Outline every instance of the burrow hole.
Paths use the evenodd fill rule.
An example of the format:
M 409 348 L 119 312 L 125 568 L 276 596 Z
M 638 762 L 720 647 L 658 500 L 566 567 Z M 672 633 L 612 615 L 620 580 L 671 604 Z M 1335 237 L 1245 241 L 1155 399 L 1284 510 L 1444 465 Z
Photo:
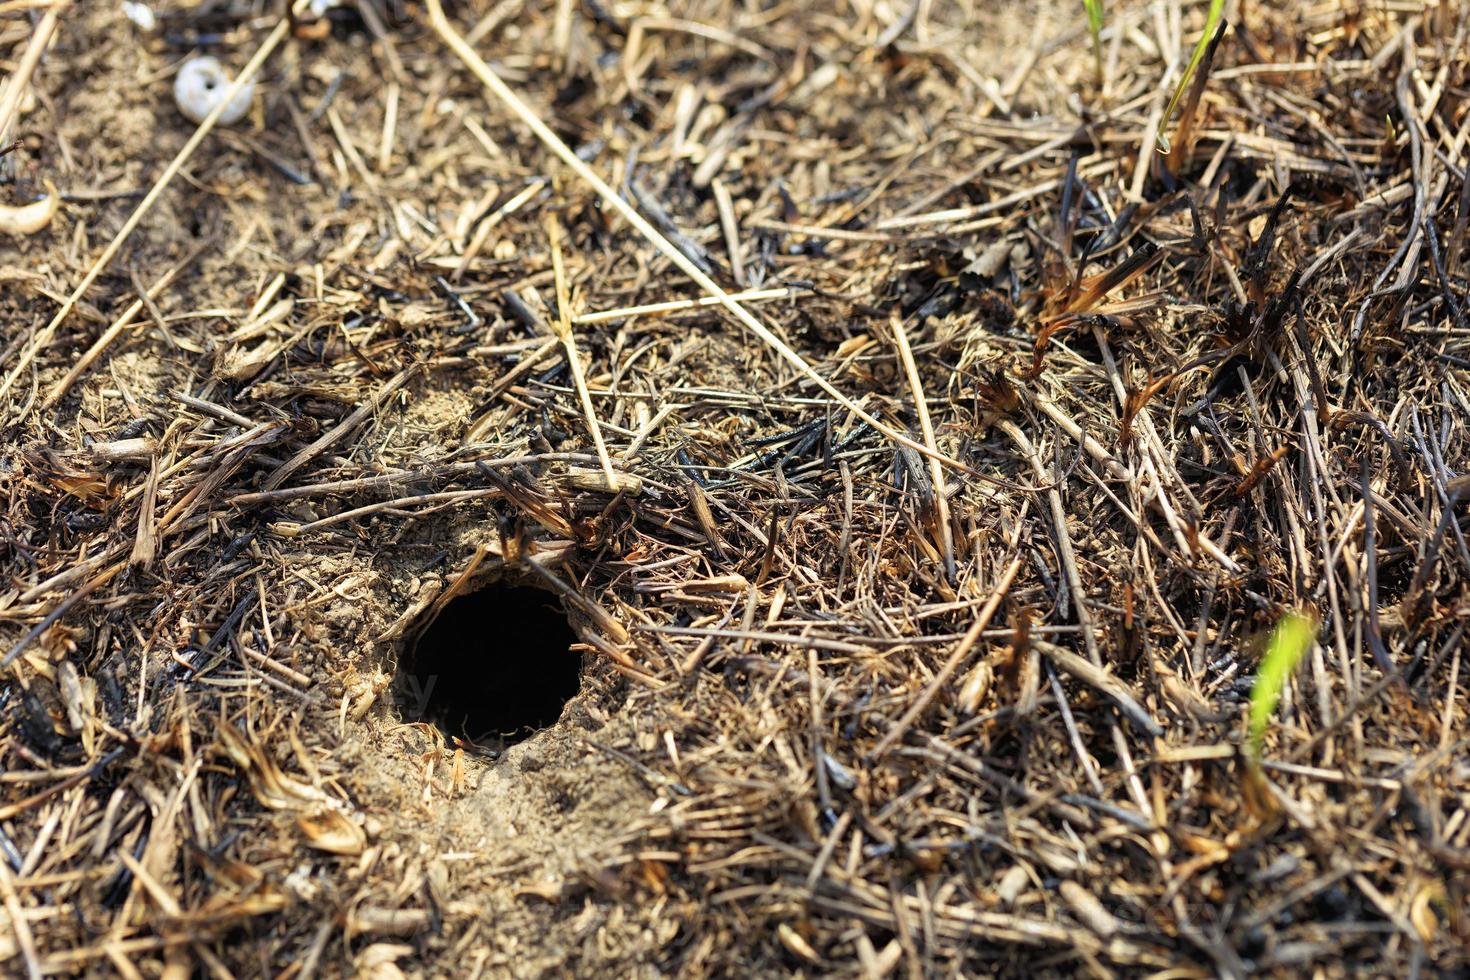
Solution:
M 399 686 L 404 715 L 410 720 L 434 723 L 449 737 L 466 740 L 485 750 L 497 750 L 525 739 L 557 722 L 565 705 L 580 689 L 582 655 L 570 647 L 578 640 L 563 608 L 552 594 L 540 588 L 500 582 L 451 599 L 406 652 L 399 669 Z

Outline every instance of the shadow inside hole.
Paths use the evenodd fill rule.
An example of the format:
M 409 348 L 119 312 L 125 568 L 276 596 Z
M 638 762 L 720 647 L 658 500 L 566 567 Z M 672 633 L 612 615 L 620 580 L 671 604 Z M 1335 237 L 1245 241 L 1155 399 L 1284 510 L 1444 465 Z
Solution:
M 568 700 L 579 692 L 582 657 L 570 648 L 577 638 L 560 605 L 550 593 L 535 587 L 495 584 L 450 600 L 408 652 L 399 668 L 399 685 L 405 716 L 410 720 L 432 722 L 448 736 L 467 740 L 490 750 L 514 744 L 555 723 Z

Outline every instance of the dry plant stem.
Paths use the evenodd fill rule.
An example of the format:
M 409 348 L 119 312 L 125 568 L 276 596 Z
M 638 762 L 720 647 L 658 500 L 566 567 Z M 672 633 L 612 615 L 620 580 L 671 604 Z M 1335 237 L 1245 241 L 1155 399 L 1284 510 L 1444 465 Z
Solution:
M 418 365 L 411 365 L 399 372 L 385 384 L 366 402 L 351 413 L 337 425 L 282 464 L 266 481 L 263 487 L 265 491 L 275 490 L 295 471 L 355 429 L 370 415 L 376 411 L 389 396 L 403 386 L 418 370 Z
M 925 444 L 930 448 L 929 467 L 935 502 L 935 517 L 938 528 L 946 581 L 952 582 L 954 574 L 954 552 L 949 503 L 943 471 L 938 461 L 940 455 L 927 403 L 918 369 L 900 316 L 895 313 L 891 319 L 890 324 L 913 397 Z
M 470 264 L 483 248 L 491 232 L 506 218 L 511 216 L 543 190 L 549 182 L 544 178 L 537 178 L 488 217 L 481 220 L 469 245 L 464 251 L 450 277 L 451 281 L 458 282 Z
M 20 901 L 10 867 L 5 862 L 0 862 L 0 898 L 8 915 L 12 931 L 24 961 L 27 975 L 30 980 L 40 980 L 43 974 L 39 962 L 33 935 L 29 927 L 25 910 Z
M 519 363 L 498 380 L 487 395 L 486 402 L 493 404 L 523 377 L 531 371 L 563 343 L 558 337 L 553 336 L 522 358 Z M 468 445 L 478 443 L 482 438 L 490 435 L 497 418 L 494 412 L 488 412 L 469 426 L 463 442 Z
M 1070 438 L 1077 442 L 1115 478 L 1126 483 L 1131 483 L 1135 478 L 1133 472 L 1112 453 L 1059 408 L 1054 402 L 1027 389 L 1020 389 L 1022 397 L 1066 432 Z
M 575 606 L 585 614 L 617 644 L 621 646 L 628 643 L 629 637 L 627 629 L 601 606 L 564 581 L 550 569 L 546 562 L 533 555 L 525 564 L 548 584 L 552 590 L 569 603 Z
M 553 265 L 557 303 L 557 314 L 553 327 L 565 350 L 573 380 L 596 450 L 597 455 L 607 479 L 609 492 L 615 492 L 617 477 L 607 450 L 587 386 L 584 372 L 577 350 L 571 323 L 571 296 L 567 281 L 561 244 L 561 225 L 554 214 L 547 219 L 547 229 Z
M 53 407 L 143 310 L 147 299 L 155 299 L 171 286 L 179 274 L 199 257 L 207 246 L 201 245 L 194 249 L 182 260 L 162 276 L 145 295 L 140 296 L 117 317 L 77 361 L 63 378 L 55 384 L 42 400 L 42 409 Z
M 17 641 L 0 661 L 0 670 L 9 667 L 26 649 L 30 644 L 83 599 L 107 583 L 126 566 L 119 562 L 95 576 L 58 603 L 40 622 Z M 85 575 L 88 567 L 79 566 L 71 570 Z M 0 819 L 6 819 L 1 814 Z
M 1163 734 L 1162 728 L 1123 683 L 1096 664 L 1070 651 L 1040 639 L 1032 639 L 1033 646 L 1052 661 L 1059 669 L 1108 697 L 1131 723 L 1150 735 L 1159 736 Z
M 596 456 L 579 453 L 544 453 L 512 456 L 446 464 L 408 471 L 396 472 L 361 478 L 282 488 L 271 491 L 240 494 L 226 499 L 224 503 L 237 507 L 245 507 L 278 503 L 282 501 L 322 496 L 344 495 L 366 490 L 406 486 L 430 479 L 462 477 L 473 473 L 482 467 L 501 469 L 546 463 L 562 463 L 580 465 L 596 465 Z
M 1164 481 L 1159 472 L 1157 460 L 1165 460 L 1169 457 L 1159 439 L 1147 407 L 1138 413 L 1133 425 L 1144 438 L 1145 450 L 1139 461 L 1139 475 L 1151 478 L 1147 486 L 1130 485 L 1142 491 L 1145 503 L 1161 514 L 1175 537 L 1175 542 L 1181 554 L 1194 555 L 1198 550 L 1208 555 L 1227 572 L 1238 573 L 1241 568 L 1238 563 L 1202 532 L 1197 532 L 1191 540 L 1164 488 Z M 1094 328 L 1093 333 L 1103 354 L 1103 362 L 1119 406 L 1127 406 L 1127 391 L 1120 376 L 1107 337 L 1101 329 Z
M 1159 470 L 1168 457 L 1155 431 L 1146 405 L 1134 419 L 1134 427 L 1141 434 L 1146 445 L 1146 451 L 1141 454 L 1141 473 L 1152 477 L 1144 498 L 1154 504 L 1164 516 L 1175 536 L 1176 543 L 1183 554 L 1193 555 L 1196 549 L 1191 547 L 1189 538 L 1178 516 L 1176 508 L 1167 494 L 1166 487 Z M 1103 355 L 1104 365 L 1120 407 L 1127 404 L 1127 392 L 1117 368 L 1117 364 L 1105 334 L 1095 327 L 1093 333 Z
M 133 549 L 130 558 L 130 564 L 146 570 L 151 564 L 156 554 L 157 544 L 157 535 L 155 531 L 155 519 L 159 473 L 158 459 L 156 454 L 150 457 L 149 473 L 144 484 L 143 500 L 140 508 Z
M 55 0 L 40 20 L 16 68 L 6 80 L 4 89 L 0 96 L 0 145 L 8 145 L 11 140 L 11 129 L 17 111 L 34 71 L 47 48 L 58 24 L 60 15 L 69 7 L 71 0 Z
M 395 143 L 401 90 L 399 83 L 395 82 L 388 87 L 382 132 L 377 162 L 377 171 L 380 175 L 388 171 L 391 164 L 393 147 Z
M 965 659 L 989 624 L 1011 586 L 1022 564 L 1022 559 L 1018 557 L 1011 560 L 976 619 L 957 644 L 955 649 L 923 691 L 904 714 L 889 730 L 868 755 L 871 760 L 879 759 L 904 736 Z
M 1053 485 L 1046 491 L 1051 510 L 1052 521 L 1055 527 L 1059 561 L 1066 576 L 1076 610 L 1076 618 L 1083 631 L 1089 659 L 1100 667 L 1102 663 L 1092 618 L 1075 554 L 1059 489 Z M 1002 420 L 998 425 L 1016 444 L 1030 463 L 1034 472 L 1044 485 L 1052 479 L 1031 441 L 1019 427 L 1009 420 Z
M 900 433 L 873 416 L 823 378 L 794 350 L 744 308 L 635 210 L 586 164 L 507 86 L 454 29 L 443 12 L 441 0 L 427 0 L 431 21 L 436 31 L 450 48 L 482 83 L 533 132 L 542 143 L 580 178 L 593 187 L 604 201 L 700 287 L 719 300 L 720 304 L 759 339 L 846 409 L 891 440 L 928 456 L 933 455 L 928 447 Z M 967 473 L 975 472 L 960 461 L 941 455 L 936 458 L 943 464 Z
M 497 488 L 478 489 L 414 495 L 376 503 L 349 510 L 294 527 L 281 525 L 276 529 L 284 535 L 292 537 L 309 533 L 326 527 L 378 513 L 403 508 L 416 508 L 501 495 Z
M 250 60 L 216 102 L 215 107 L 198 126 L 104 250 L 49 322 L 33 337 L 0 387 L 0 399 L 5 396 L 36 355 L 49 344 L 57 329 L 104 270 L 210 132 L 231 101 L 244 86 L 251 82 L 261 67 L 289 32 L 291 17 L 283 16 Z M 310 0 L 295 0 L 291 13 L 298 14 L 306 8 Z
M 721 305 L 721 301 L 714 297 L 702 297 L 697 299 L 666 301 L 638 306 L 579 314 L 572 318 L 573 325 L 591 324 L 642 316 L 656 316 L 699 308 L 706 308 Z M 792 297 L 795 291 L 785 287 L 756 289 L 730 294 L 731 299 L 743 302 L 751 302 Z
M 747 283 L 744 272 L 743 251 L 739 236 L 739 230 L 732 197 L 724 182 L 715 177 L 711 183 L 711 189 L 714 195 L 721 224 L 731 269 L 732 277 L 738 286 L 744 287 Z

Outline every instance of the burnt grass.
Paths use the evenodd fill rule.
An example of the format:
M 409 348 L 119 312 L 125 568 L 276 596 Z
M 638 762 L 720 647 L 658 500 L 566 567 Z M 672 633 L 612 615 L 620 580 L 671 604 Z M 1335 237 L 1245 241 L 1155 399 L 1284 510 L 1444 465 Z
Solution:
M 1109 4 L 1097 66 L 1080 7 L 1040 4 L 456 3 L 356 0 L 315 19 L 243 2 L 154 5 L 160 24 L 147 34 L 109 4 L 62 6 L 0 187 L 7 208 L 64 195 L 46 228 L 0 239 L 0 569 L 0 970 L 9 975 L 601 975 L 1450 974 L 1470 968 L 1470 780 L 1464 652 L 1470 609 L 1467 9 L 1455 4 L 1235 4 L 1178 111 L 1162 118 L 1206 15 L 1200 3 Z M 252 114 L 192 147 L 168 91 L 178 62 L 202 50 L 236 71 L 265 49 Z M 1252 761 L 1245 750 L 1247 708 L 1270 631 L 1292 610 L 1319 624 Z M 0 44 L 16 66 L 45 12 L 4 13 Z M 548 129 L 539 134 L 477 75 L 467 44 Z M 526 592 L 474 605 L 499 580 Z M 432 674 L 443 701 L 411 704 Z

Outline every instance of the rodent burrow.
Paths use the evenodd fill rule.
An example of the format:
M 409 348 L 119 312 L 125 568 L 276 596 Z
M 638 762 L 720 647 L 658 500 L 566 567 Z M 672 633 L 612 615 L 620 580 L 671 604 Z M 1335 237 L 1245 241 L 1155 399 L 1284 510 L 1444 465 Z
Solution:
M 557 722 L 565 705 L 580 689 L 583 656 L 570 648 L 578 639 L 561 605 L 551 593 L 533 586 L 496 582 L 450 600 L 405 649 L 398 668 L 398 691 L 404 720 L 435 723 L 449 738 L 467 741 L 482 749 L 494 751 L 514 744 Z

